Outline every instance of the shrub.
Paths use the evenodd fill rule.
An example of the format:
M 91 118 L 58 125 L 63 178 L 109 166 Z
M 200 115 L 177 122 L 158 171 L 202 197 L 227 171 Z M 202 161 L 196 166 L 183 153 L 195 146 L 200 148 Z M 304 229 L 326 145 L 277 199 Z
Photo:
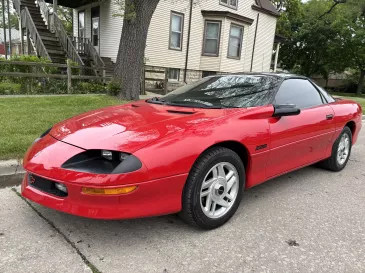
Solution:
M 117 96 L 119 93 L 121 89 L 121 84 L 115 81 L 112 81 L 108 83 L 106 88 L 107 92 L 108 95 L 113 96 Z
M 67 94 L 67 81 L 58 79 L 48 79 L 50 80 L 46 80 L 42 83 L 41 92 L 47 94 L 45 93 L 56 94 Z
M 359 78 L 360 76 L 360 72 L 356 70 L 351 70 L 347 75 L 344 81 L 344 90 L 342 91 L 349 93 L 356 93 L 358 85 Z M 365 92 L 365 87 L 364 85 L 363 92 Z
M 5 72 L 35 73 L 40 73 L 53 74 L 59 72 L 58 68 L 52 67 L 25 65 L 10 64 L 3 60 L 0 64 L 0 71 Z M 26 77 L 22 76 L 18 77 L 8 76 L 10 77 L 4 77 L 0 80 L 5 81 L 12 83 L 21 84 L 21 90 L 23 93 L 32 94 L 38 93 L 42 89 L 42 85 L 44 85 L 44 80 L 39 78 Z M 48 63 L 51 61 L 44 58 L 40 58 L 36 56 L 28 55 L 14 55 L 10 57 L 9 61 L 16 62 L 27 62 Z
M 105 87 L 103 84 L 91 82 L 80 82 L 78 85 L 73 88 L 74 89 L 73 93 L 79 93 L 83 94 L 94 93 L 105 93 Z
M 21 85 L 19 84 L 3 82 L 1 83 L 0 84 L 0 95 L 5 95 L 20 94 L 21 92 Z

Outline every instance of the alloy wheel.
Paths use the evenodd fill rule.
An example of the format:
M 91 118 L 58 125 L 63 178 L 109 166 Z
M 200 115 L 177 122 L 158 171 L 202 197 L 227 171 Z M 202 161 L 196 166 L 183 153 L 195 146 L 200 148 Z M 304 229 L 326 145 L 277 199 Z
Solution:
M 203 211 L 206 216 L 212 219 L 216 219 L 221 217 L 225 215 L 231 208 L 235 202 L 238 194 L 239 188 L 239 176 L 236 168 L 231 164 L 227 162 L 220 162 L 212 167 L 207 173 L 202 184 L 200 192 L 200 204 Z

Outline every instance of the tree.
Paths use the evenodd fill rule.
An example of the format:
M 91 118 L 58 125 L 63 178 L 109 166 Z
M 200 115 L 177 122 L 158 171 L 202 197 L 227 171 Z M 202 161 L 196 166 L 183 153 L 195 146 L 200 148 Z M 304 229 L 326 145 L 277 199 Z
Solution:
M 278 25 L 278 30 L 286 33 L 287 38 L 282 48 L 281 55 L 284 68 L 309 76 L 319 74 L 328 79 L 329 74 L 335 72 L 342 72 L 348 68 L 357 68 L 360 72 L 359 86 L 358 93 L 362 90 L 364 82 L 365 72 L 365 0 L 312 0 L 308 2 L 300 4 L 303 11 L 300 16 L 290 16 L 290 13 L 283 16 L 286 21 L 282 26 Z M 289 13 L 291 10 L 285 10 L 284 13 Z
M 303 16 L 303 6 L 301 0 L 270 0 L 281 14 L 277 22 L 277 33 L 285 37 L 289 37 L 293 31 L 295 31 L 297 23 L 300 22 Z
M 68 35 L 72 35 L 73 31 L 73 12 L 72 8 L 65 7 L 61 6 L 58 6 L 57 10 L 57 14 L 62 22 L 65 29 Z
M 139 94 L 141 79 L 141 74 L 143 65 L 144 55 L 148 30 L 152 16 L 160 0 L 126 0 L 119 2 L 122 12 L 114 16 L 123 16 L 123 26 L 120 41 L 116 65 L 114 75 L 114 79 L 121 84 L 121 91 L 118 97 L 122 99 L 134 100 L 139 98 Z
M 335 30 L 331 26 L 329 22 L 333 18 L 333 14 L 328 15 L 325 20 L 318 20 L 319 16 L 329 9 L 331 1 L 319 1 L 313 0 L 304 4 L 300 3 L 299 12 L 299 16 L 287 14 L 287 25 L 284 30 L 286 31 L 286 40 L 282 47 L 281 55 L 284 68 L 288 69 L 307 76 L 311 76 L 315 74 L 321 74 L 326 80 L 330 72 L 336 72 L 344 68 L 342 67 L 333 65 L 333 45 L 332 41 L 335 34 Z
M 10 22 L 11 28 L 15 28 L 15 29 L 19 30 L 19 25 L 18 18 L 15 11 L 12 7 L 11 2 L 10 3 L 9 10 Z M 8 16 L 6 4 L 5 3 L 5 28 L 9 29 L 8 20 Z M 3 8 L 4 7 L 0 6 L 0 14 L 1 18 L 0 23 L 0 28 L 4 28 L 4 26 L 2 18 L 2 12 Z M 4 2 L 6 3 L 6 1 Z
M 345 58 L 342 61 L 346 63 L 348 67 L 358 70 L 360 75 L 358 83 L 357 94 L 361 94 L 364 87 L 365 69 L 365 0 L 349 0 L 348 5 L 344 5 L 339 8 L 339 16 L 333 26 L 336 30 L 337 34 L 335 37 L 334 42 L 337 46 L 337 51 L 334 53 L 338 55 L 341 50 L 346 52 Z

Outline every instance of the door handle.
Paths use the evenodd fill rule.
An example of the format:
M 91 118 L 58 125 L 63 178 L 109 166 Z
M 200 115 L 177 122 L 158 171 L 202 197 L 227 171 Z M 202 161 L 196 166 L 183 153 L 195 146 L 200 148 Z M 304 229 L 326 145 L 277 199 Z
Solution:
M 334 116 L 333 114 L 328 114 L 330 115 L 326 115 L 326 120 L 332 120 Z

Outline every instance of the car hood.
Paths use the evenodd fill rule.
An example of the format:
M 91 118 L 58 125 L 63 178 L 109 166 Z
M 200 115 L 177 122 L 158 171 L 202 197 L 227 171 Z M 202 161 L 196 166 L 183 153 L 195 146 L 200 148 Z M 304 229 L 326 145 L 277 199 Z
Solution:
M 175 107 L 153 104 L 142 101 L 136 103 L 110 107 L 88 112 L 59 123 L 54 126 L 50 132 L 50 135 L 59 140 L 72 145 L 85 149 L 101 149 L 116 150 L 131 153 L 169 134 L 188 129 L 189 127 L 222 117 L 222 111 L 228 111 L 224 109 L 202 109 L 179 107 Z

